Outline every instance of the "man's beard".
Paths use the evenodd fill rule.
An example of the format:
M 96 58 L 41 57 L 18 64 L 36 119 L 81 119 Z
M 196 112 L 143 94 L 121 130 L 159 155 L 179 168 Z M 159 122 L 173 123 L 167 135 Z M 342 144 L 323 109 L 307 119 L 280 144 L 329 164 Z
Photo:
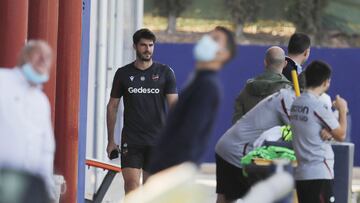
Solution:
M 142 61 L 150 61 L 152 58 L 152 56 L 150 52 L 147 52 L 143 53 L 143 54 L 137 51 L 136 52 L 137 58 L 141 60 Z M 150 57 L 148 58 L 144 56 L 146 54 L 150 54 Z

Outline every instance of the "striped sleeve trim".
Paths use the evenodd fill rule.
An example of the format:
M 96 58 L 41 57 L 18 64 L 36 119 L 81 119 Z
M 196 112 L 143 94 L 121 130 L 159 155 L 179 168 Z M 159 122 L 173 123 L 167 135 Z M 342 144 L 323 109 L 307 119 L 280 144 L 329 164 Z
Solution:
M 290 119 L 290 115 L 289 115 L 285 105 L 285 102 L 283 98 L 281 101 L 281 105 L 283 110 L 285 114 L 288 118 L 289 119 Z
M 332 130 L 329 124 L 327 123 L 326 122 L 323 118 L 314 111 L 314 115 L 324 124 L 327 129 L 331 131 Z

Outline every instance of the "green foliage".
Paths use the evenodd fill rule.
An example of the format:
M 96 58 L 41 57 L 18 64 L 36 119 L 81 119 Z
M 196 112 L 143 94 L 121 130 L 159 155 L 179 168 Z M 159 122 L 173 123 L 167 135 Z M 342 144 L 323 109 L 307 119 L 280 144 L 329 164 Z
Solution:
M 252 23 L 255 20 L 257 25 L 262 20 L 278 22 L 281 21 L 287 21 L 292 23 L 296 26 L 298 31 L 306 32 L 310 34 L 317 32 L 317 30 L 325 29 L 338 30 L 341 32 L 349 34 L 360 34 L 360 0 L 273 0 L 269 1 L 263 0 L 189 0 L 177 1 L 181 4 L 186 6 L 186 8 L 177 5 L 171 0 L 144 0 L 144 10 L 147 15 L 157 16 L 161 15 L 167 17 L 171 9 L 166 9 L 175 5 L 178 16 L 186 18 L 196 19 L 219 20 L 230 20 L 237 24 L 237 19 L 244 19 L 243 21 Z
M 289 1 L 289 5 L 288 14 L 289 20 L 294 23 L 298 31 L 305 32 L 310 34 L 314 34 L 322 30 L 323 20 L 324 13 L 329 2 L 329 0 L 291 0 L 293 1 Z
M 191 4 L 191 0 L 153 0 L 153 3 L 156 8 L 158 8 L 158 11 L 161 16 L 166 16 L 173 15 L 177 17 L 184 11 L 185 11 L 187 7 Z
M 233 23 L 243 25 L 244 23 L 256 21 L 260 10 L 261 9 L 261 5 L 260 0 L 225 0 L 225 5 L 229 12 L 232 17 Z
M 356 0 L 332 0 L 329 5 L 326 9 L 325 14 L 323 21 L 324 21 L 324 26 L 332 30 L 338 30 L 347 34 L 360 34 L 360 1 Z

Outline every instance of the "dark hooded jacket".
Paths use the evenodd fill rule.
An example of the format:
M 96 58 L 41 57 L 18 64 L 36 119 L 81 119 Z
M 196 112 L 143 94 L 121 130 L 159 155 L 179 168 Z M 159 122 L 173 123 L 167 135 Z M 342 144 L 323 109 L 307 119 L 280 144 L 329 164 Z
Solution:
M 237 97 L 235 103 L 235 109 L 232 120 L 233 124 L 238 120 L 250 110 L 258 103 L 263 99 L 268 96 L 278 91 L 283 88 L 286 88 L 292 86 L 290 81 L 282 74 L 275 73 L 271 71 L 267 70 L 265 72 L 257 77 L 248 80 L 245 86 Z

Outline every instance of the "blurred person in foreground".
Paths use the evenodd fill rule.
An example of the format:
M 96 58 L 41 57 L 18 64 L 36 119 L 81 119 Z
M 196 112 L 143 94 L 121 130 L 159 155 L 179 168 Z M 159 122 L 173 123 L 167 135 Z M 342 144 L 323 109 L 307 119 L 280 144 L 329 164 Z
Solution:
M 287 64 L 282 73 L 288 80 L 292 82 L 292 78 L 291 73 L 292 70 L 296 70 L 297 74 L 299 75 L 303 72 L 303 68 L 302 66 L 308 59 L 310 55 L 311 40 L 310 40 L 309 36 L 303 33 L 294 33 L 290 38 L 288 45 L 288 55 L 286 58 Z
M 155 173 L 175 165 L 188 161 L 199 164 L 202 156 L 206 150 L 211 132 L 218 110 L 222 94 L 222 90 L 218 72 L 223 68 L 224 64 L 231 60 L 235 56 L 236 48 L 236 43 L 233 32 L 224 27 L 218 26 L 209 33 L 203 36 L 196 44 L 194 48 L 194 55 L 196 62 L 196 68 L 193 76 L 179 96 L 179 100 L 177 104 L 170 113 L 164 130 L 150 160 L 150 172 Z
M 238 96 L 235 102 L 235 110 L 232 121 L 233 125 L 237 121 L 257 104 L 262 100 L 268 96 L 280 90 L 280 89 L 290 87 L 292 83 L 281 73 L 287 64 L 285 57 L 285 53 L 283 49 L 277 46 L 273 46 L 268 49 L 265 54 L 265 58 L 264 62 L 265 68 L 265 72 L 255 78 L 248 80 L 245 86 Z
M 39 40 L 29 40 L 21 51 L 19 61 L 16 67 L 9 69 L 0 69 L 0 141 L 0 177 L 2 177 L 2 182 L 6 182 L 7 174 L 29 174 L 29 180 L 38 178 L 38 184 L 44 184 L 47 192 L 41 195 L 41 191 L 38 193 L 26 193 L 29 195 L 27 201 L 40 195 L 43 202 L 47 202 L 48 197 L 54 199 L 53 160 L 54 162 L 55 144 L 51 119 L 51 111 L 49 102 L 47 97 L 42 90 L 42 85 L 48 81 L 52 62 L 52 51 L 50 47 L 46 42 Z M 20 189 L 13 192 L 17 192 L 17 198 L 23 198 Z M 33 191 L 31 187 L 36 186 L 30 184 L 28 189 Z M 23 182 L 16 182 L 22 184 L 28 182 L 24 180 Z M 1 195 L 0 199 L 5 197 Z

